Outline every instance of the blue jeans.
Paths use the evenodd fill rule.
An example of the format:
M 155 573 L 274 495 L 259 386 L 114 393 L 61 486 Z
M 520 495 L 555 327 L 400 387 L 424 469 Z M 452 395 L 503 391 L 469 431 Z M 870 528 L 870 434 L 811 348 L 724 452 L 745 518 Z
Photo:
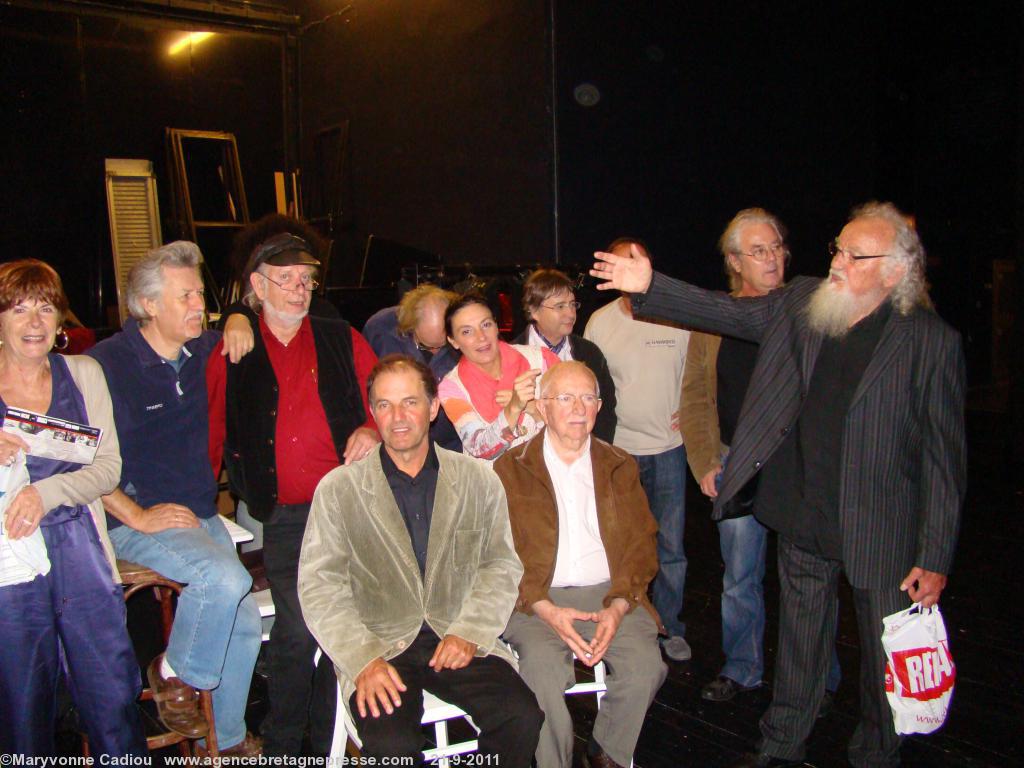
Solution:
M 686 455 L 683 445 L 658 454 L 634 456 L 638 463 L 641 483 L 645 491 L 653 515 L 658 524 L 657 545 L 659 572 L 654 582 L 653 603 L 670 636 L 685 637 L 685 623 L 678 618 L 683 606 L 683 597 L 687 568 L 687 560 L 684 549 Z
M 118 557 L 152 568 L 168 578 L 186 585 L 180 596 L 166 654 L 167 661 L 182 680 L 196 688 L 212 690 L 218 745 L 222 750 L 234 746 L 246 738 L 244 715 L 254 667 L 261 643 L 261 622 L 257 605 L 250 595 L 251 577 L 238 559 L 233 541 L 217 515 L 200 521 L 201 528 L 172 528 L 153 534 L 144 534 L 126 526 L 110 529 L 109 535 Z
M 720 673 L 745 687 L 752 687 L 761 683 L 764 666 L 763 638 L 765 623 L 765 609 L 763 591 L 767 542 L 767 530 L 751 514 L 743 517 L 718 521 L 721 553 L 725 567 L 721 603 L 722 631 L 722 647 L 727 661 Z
M 765 624 L 765 607 L 763 591 L 767 543 L 767 530 L 751 515 L 718 522 L 721 554 L 725 566 L 721 605 L 722 627 L 722 646 L 726 661 L 720 673 L 745 687 L 752 687 L 761 683 L 764 667 L 763 637 Z M 826 687 L 828 691 L 836 691 L 842 675 L 834 644 Z

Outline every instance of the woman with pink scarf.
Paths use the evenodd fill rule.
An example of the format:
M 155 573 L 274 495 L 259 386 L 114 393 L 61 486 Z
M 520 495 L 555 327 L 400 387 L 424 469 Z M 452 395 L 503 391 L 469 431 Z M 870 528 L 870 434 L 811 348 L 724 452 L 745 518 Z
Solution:
M 458 432 L 466 454 L 493 461 L 509 448 L 530 439 L 543 425 L 535 404 L 541 374 L 560 360 L 548 350 L 522 345 L 511 345 L 499 340 L 497 324 L 484 298 L 473 293 L 464 295 L 448 306 L 445 318 L 449 343 L 462 353 L 460 361 L 439 383 L 439 396 L 446 413 Z

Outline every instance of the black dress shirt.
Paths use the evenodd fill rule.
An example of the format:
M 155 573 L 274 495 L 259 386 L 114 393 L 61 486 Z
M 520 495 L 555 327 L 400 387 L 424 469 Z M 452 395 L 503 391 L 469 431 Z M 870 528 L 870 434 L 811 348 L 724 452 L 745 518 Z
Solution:
M 388 453 L 386 447 L 382 447 L 380 453 L 382 468 L 409 533 L 414 551 L 422 576 L 425 572 L 430 525 L 438 475 L 438 461 L 433 442 L 430 442 L 425 463 L 417 475 L 413 477 L 398 469 Z
M 840 465 L 846 417 L 851 401 L 891 314 L 891 304 L 886 300 L 876 311 L 858 323 L 842 338 L 825 338 L 818 354 L 798 422 L 763 471 L 757 501 L 758 506 L 764 503 L 781 513 L 796 515 L 796 524 L 789 527 L 788 534 L 793 543 L 810 552 L 826 558 L 839 560 L 842 556 L 839 517 L 839 493 L 842 470 Z

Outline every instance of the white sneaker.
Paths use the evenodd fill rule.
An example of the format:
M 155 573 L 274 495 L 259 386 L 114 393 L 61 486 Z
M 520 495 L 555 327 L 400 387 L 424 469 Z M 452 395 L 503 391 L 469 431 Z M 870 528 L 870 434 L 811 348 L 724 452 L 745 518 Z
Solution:
M 691 659 L 692 655 L 691 649 L 687 641 L 682 636 L 672 636 L 660 642 L 666 655 L 671 659 L 677 661 L 686 661 Z

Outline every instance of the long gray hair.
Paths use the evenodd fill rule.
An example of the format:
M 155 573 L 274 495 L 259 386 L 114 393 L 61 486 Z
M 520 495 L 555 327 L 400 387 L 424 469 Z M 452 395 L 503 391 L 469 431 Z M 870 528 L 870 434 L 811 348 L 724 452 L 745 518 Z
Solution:
M 126 299 L 129 312 L 141 325 L 150 319 L 142 303 L 144 299 L 158 301 L 163 291 L 164 283 L 163 267 L 178 268 L 184 267 L 197 268 L 203 258 L 199 248 L 195 243 L 187 241 L 175 241 L 150 251 L 138 262 L 132 268 L 128 274 L 126 288 Z
M 931 310 L 933 305 L 928 293 L 928 286 L 925 274 L 925 250 L 918 234 L 909 217 L 890 202 L 871 201 L 857 207 L 851 212 L 850 221 L 863 218 L 883 220 L 891 225 L 895 232 L 891 256 L 892 262 L 905 266 L 905 274 L 893 289 L 890 296 L 894 309 L 906 316 L 916 305 Z M 891 269 L 891 265 L 884 265 L 883 269 Z

